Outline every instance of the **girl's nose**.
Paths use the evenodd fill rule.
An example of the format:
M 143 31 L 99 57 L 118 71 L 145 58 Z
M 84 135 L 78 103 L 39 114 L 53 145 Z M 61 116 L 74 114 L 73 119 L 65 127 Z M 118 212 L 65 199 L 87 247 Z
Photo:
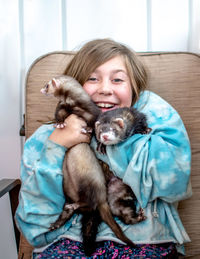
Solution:
M 113 93 L 113 90 L 110 82 L 108 81 L 102 81 L 99 85 L 98 92 L 99 94 L 110 95 Z

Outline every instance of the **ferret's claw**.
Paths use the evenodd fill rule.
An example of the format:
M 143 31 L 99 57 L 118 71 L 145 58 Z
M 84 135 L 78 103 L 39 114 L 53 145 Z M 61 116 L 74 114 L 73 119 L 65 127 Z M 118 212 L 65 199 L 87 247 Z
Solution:
M 86 129 L 84 128 L 82 128 L 81 131 L 81 133 L 86 134 L 88 133 Z
M 151 128 L 147 128 L 142 134 L 148 134 L 153 130 Z
M 53 126 L 56 128 L 61 128 L 61 129 L 65 127 L 66 125 L 66 123 L 57 123 Z
M 100 153 L 104 155 L 105 153 L 106 155 L 106 146 L 103 144 L 99 142 L 98 142 L 96 150 Z
M 87 133 L 92 133 L 93 130 L 91 130 L 93 129 L 88 127 L 87 129 Z
M 92 128 L 88 127 L 84 127 L 81 129 L 81 133 L 85 134 L 92 133 Z
M 64 123 L 63 123 L 59 125 L 61 126 L 59 127 L 63 128 L 67 125 Z
M 50 227 L 49 228 L 50 232 L 51 231 L 55 230 L 61 227 L 61 225 L 59 223 L 55 222 L 56 223 L 51 223 Z
M 138 222 L 140 222 L 146 220 L 147 217 L 144 215 L 144 209 L 140 208 L 138 212 Z

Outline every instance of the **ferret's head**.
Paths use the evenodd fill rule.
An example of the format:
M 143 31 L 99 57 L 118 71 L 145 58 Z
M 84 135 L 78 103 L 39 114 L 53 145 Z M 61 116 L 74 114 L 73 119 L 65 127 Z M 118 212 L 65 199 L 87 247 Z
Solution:
M 98 141 L 105 145 L 113 145 L 118 143 L 122 141 L 124 137 L 124 129 L 125 125 L 123 119 L 121 118 L 114 118 L 111 122 L 107 123 L 103 123 L 99 121 L 96 121 L 95 126 L 95 131 L 96 137 Z
M 54 95 L 54 94 L 57 88 L 58 89 L 60 86 L 60 81 L 55 78 L 54 78 L 48 82 L 40 91 L 41 93 L 49 96 L 50 95 Z

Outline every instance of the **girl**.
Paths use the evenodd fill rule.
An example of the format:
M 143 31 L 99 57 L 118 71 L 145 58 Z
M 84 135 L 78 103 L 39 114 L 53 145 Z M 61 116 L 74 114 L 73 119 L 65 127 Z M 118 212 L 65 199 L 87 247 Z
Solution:
M 191 191 L 189 187 L 190 167 L 190 161 L 191 157 L 189 140 L 183 122 L 175 110 L 164 100 L 152 92 L 145 90 L 147 82 L 147 75 L 145 69 L 133 51 L 123 45 L 108 39 L 92 40 L 84 45 L 77 53 L 67 67 L 66 74 L 75 78 L 83 87 L 103 112 L 120 107 L 127 107 L 134 106 L 140 111 L 145 113 L 148 119 L 148 126 L 153 129 L 150 134 L 143 135 L 137 134 L 120 144 L 106 147 L 106 155 L 101 154 L 96 151 L 96 138 L 91 138 L 91 146 L 99 159 L 106 163 L 113 172 L 132 188 L 137 198 L 137 208 L 143 207 L 147 220 L 134 225 L 125 225 L 117 219 L 126 236 L 137 244 L 136 248 L 129 247 L 117 239 L 105 223 L 101 224 L 97 238 L 97 248 L 91 258 L 177 258 L 179 252 L 184 254 L 183 243 L 190 241 L 188 236 L 183 227 L 176 208 L 177 202 L 191 195 Z M 21 175 L 22 185 L 19 204 L 16 214 L 16 220 L 19 228 L 30 243 L 35 247 L 33 257 L 38 258 L 86 258 L 82 248 L 80 230 L 80 215 L 75 215 L 61 228 L 51 232 L 48 231 L 50 224 L 56 220 L 62 210 L 65 200 L 62 188 L 62 162 L 67 149 L 81 142 L 90 143 L 90 137 L 81 133 L 82 127 L 87 125 L 84 121 L 74 115 L 70 115 L 66 120 L 66 127 L 62 129 L 54 129 L 52 125 L 42 125 L 26 142 L 21 167 Z

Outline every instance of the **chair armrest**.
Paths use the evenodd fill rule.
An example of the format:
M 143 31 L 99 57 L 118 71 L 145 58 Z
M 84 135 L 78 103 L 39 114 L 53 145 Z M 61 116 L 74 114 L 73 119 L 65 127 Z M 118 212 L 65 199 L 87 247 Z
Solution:
M 0 182 L 0 198 L 5 194 L 8 192 L 12 191 L 16 186 L 20 186 L 21 185 L 21 181 L 18 179 L 1 179 Z
M 14 218 L 17 206 L 18 206 L 18 198 L 21 185 L 21 181 L 18 179 L 1 179 L 0 182 L 0 198 L 7 193 L 9 193 L 10 202 L 11 206 L 12 217 L 14 229 L 16 242 L 17 247 L 17 251 L 19 251 L 19 247 L 20 233 L 18 229 L 17 228 Z

